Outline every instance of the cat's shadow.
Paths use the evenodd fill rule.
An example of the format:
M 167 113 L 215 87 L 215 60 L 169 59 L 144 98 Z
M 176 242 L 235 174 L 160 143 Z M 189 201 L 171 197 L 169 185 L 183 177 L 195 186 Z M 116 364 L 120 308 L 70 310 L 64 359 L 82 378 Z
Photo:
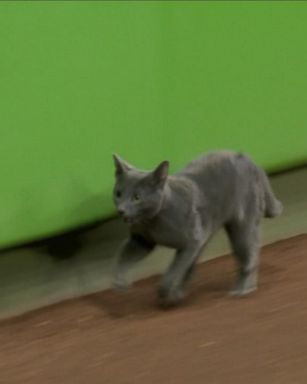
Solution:
M 97 311 L 103 313 L 110 318 L 143 318 L 155 316 L 161 316 L 161 312 L 170 311 L 183 311 L 187 309 L 207 308 L 210 309 L 216 306 L 236 298 L 228 294 L 233 288 L 237 278 L 237 270 L 234 258 L 228 255 L 200 265 L 199 266 L 187 290 L 187 296 L 178 306 L 166 308 L 161 305 L 157 298 L 156 291 L 160 278 L 160 276 L 151 277 L 137 282 L 126 292 L 118 292 L 110 290 L 91 295 L 84 298 L 89 305 L 95 307 Z M 282 271 L 278 265 L 272 261 L 264 260 L 260 267 L 260 280 L 261 292 L 267 292 L 273 289 L 276 284 L 280 280 Z
M 164 306 L 158 299 L 156 293 L 156 288 L 159 281 L 159 277 L 153 277 L 143 281 L 137 282 L 132 288 L 125 292 L 119 292 L 110 290 L 99 293 L 93 294 L 83 298 L 87 304 L 93 306 L 107 316 L 113 319 L 128 318 L 138 319 L 159 316 L 165 312 L 185 310 L 191 308 L 196 308 L 200 306 L 203 308 L 210 308 L 218 305 L 220 301 L 229 297 L 228 292 L 231 286 L 229 279 L 219 280 L 215 282 L 210 282 L 200 283 L 196 281 L 189 287 L 187 296 L 179 305 L 173 306 Z

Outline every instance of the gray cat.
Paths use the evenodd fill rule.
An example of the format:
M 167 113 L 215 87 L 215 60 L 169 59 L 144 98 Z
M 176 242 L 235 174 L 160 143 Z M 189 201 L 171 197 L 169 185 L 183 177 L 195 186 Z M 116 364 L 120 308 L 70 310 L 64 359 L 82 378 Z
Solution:
M 224 227 L 228 235 L 239 264 L 239 279 L 232 294 L 244 295 L 254 291 L 257 287 L 259 256 L 259 230 L 261 217 L 275 217 L 282 212 L 283 206 L 274 196 L 265 172 L 260 168 L 247 156 L 237 153 L 225 151 L 216 151 L 203 156 L 187 165 L 183 170 L 172 176 L 168 175 L 169 162 L 163 161 L 153 172 L 138 170 L 117 156 L 113 155 L 116 171 L 116 180 L 114 190 L 114 199 L 118 212 L 130 226 L 130 236 L 121 248 L 115 275 L 114 287 L 123 288 L 127 285 L 126 280 L 126 272 L 133 264 L 147 256 L 157 244 L 176 249 L 175 258 L 162 278 L 158 291 L 158 296 L 166 304 L 175 304 L 185 296 L 186 285 L 190 279 L 196 263 L 203 249 L 211 237 L 220 227 Z

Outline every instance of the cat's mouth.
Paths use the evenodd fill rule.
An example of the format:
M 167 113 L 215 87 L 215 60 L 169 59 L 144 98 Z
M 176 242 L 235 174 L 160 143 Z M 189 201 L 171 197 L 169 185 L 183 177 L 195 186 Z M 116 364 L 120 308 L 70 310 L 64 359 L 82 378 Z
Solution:
M 124 216 L 123 219 L 126 224 L 131 225 L 132 225 L 138 222 L 138 219 L 134 217 L 130 217 Z
M 134 220 L 133 219 L 133 218 L 128 217 L 124 217 L 123 219 L 125 223 L 130 224 L 132 224 Z
M 142 221 L 140 217 L 130 217 L 124 216 L 123 219 L 126 224 L 130 226 L 140 224 Z

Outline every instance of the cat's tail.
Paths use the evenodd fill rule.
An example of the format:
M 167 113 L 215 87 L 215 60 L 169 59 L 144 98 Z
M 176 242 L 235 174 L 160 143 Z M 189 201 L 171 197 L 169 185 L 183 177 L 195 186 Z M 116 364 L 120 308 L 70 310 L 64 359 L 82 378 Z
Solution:
M 268 178 L 264 171 L 261 170 L 260 175 L 261 173 L 261 182 L 263 187 L 264 197 L 264 216 L 268 218 L 273 218 L 280 215 L 282 213 L 283 209 L 283 204 L 276 198 L 272 189 Z

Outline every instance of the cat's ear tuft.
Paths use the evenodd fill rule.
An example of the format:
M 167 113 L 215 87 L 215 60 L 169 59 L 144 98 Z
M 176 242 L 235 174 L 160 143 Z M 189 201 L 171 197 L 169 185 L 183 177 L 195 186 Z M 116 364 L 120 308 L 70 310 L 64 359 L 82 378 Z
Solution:
M 153 172 L 152 174 L 155 181 L 155 182 L 160 183 L 164 183 L 166 180 L 168 175 L 169 169 L 169 161 L 164 161 L 160 163 Z
M 131 169 L 131 166 L 118 156 L 119 155 L 113 154 L 113 158 L 116 171 L 116 175 L 119 175 L 124 173 L 130 169 Z

